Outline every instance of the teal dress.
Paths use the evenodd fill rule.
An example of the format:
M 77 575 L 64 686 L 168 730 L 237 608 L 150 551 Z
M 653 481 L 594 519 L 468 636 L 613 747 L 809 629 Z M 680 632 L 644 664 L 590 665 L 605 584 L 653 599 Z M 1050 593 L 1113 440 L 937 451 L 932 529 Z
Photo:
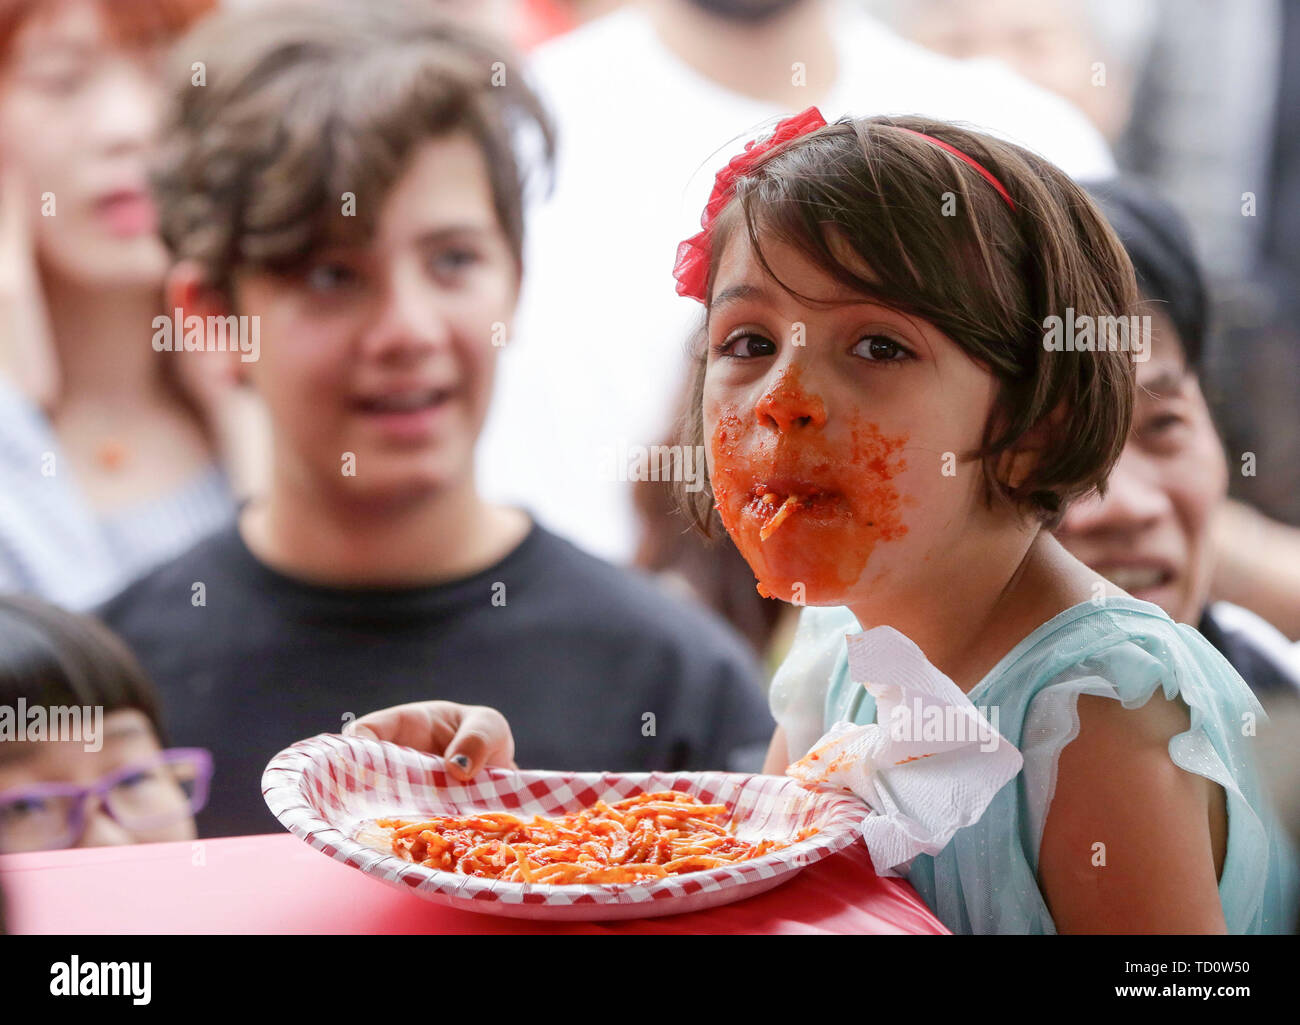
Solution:
M 1300 895 L 1300 862 L 1266 795 L 1251 750 L 1254 723 L 1265 719 L 1261 706 L 1232 666 L 1195 629 L 1175 623 L 1157 606 L 1130 598 L 1110 598 L 1074 606 L 1040 626 L 1008 653 L 967 696 L 978 708 L 998 707 L 1000 733 L 1020 750 L 1026 762 L 1021 772 L 998 792 L 979 821 L 958 830 L 938 855 L 917 855 L 906 876 L 937 916 L 956 934 L 1051 934 L 1057 931 L 1035 877 L 1043 828 L 1054 787 L 1057 757 L 1078 731 L 1075 705 L 1080 694 L 1109 696 L 1132 708 L 1143 706 L 1159 687 L 1167 700 L 1179 696 L 1190 709 L 1190 729 L 1170 739 L 1169 755 L 1178 766 L 1222 784 L 1227 796 L 1228 830 L 1226 854 L 1219 890 L 1229 933 L 1292 932 Z M 869 692 L 849 679 L 844 610 L 808 610 L 803 615 L 827 624 L 819 635 L 815 625 L 800 625 L 804 645 L 838 643 L 840 652 L 825 692 L 823 729 L 841 720 L 865 725 L 876 721 L 875 703 Z M 809 662 L 806 652 L 794 652 L 796 662 Z M 804 751 L 791 749 L 792 760 Z

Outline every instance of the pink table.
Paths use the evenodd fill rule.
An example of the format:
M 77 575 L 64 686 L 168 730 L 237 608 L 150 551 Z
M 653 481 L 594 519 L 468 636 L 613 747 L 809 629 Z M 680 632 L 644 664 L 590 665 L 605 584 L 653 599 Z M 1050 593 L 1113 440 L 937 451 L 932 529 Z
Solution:
M 337 934 L 722 933 L 777 934 L 810 933 L 947 934 L 906 881 L 876 876 L 862 843 L 803 870 L 791 882 L 743 902 L 685 915 L 608 924 L 528 922 L 460 911 L 414 897 L 333 860 L 288 834 L 8 855 L 0 856 L 0 880 L 12 933 L 126 934 L 139 933 Z

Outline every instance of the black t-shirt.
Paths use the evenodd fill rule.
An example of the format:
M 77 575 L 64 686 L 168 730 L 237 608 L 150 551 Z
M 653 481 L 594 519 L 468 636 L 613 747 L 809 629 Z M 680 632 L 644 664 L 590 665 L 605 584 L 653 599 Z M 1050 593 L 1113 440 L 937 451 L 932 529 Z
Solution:
M 537 525 L 500 563 L 470 577 L 439 585 L 395 591 L 324 588 L 288 577 L 257 561 L 232 526 L 128 587 L 101 610 L 100 617 L 130 645 L 160 689 L 169 743 L 211 749 L 215 764 L 212 792 L 198 823 L 203 836 L 271 832 L 279 827 L 260 797 L 261 774 L 271 757 L 300 738 L 340 730 L 347 720 L 380 708 L 417 700 L 438 699 L 496 707 L 509 719 L 521 768 L 591 771 L 757 769 L 774 727 L 762 692 L 760 669 L 741 640 L 705 608 L 672 598 L 646 576 L 604 563 Z

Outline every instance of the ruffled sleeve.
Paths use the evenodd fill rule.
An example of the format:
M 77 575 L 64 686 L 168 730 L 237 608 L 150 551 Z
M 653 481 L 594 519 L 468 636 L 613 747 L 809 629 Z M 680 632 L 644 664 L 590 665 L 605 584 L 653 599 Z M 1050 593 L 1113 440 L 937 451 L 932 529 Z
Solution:
M 843 607 L 819 608 L 807 607 L 802 610 L 791 649 L 773 677 L 769 692 L 769 702 L 773 718 L 785 732 L 789 759 L 794 762 L 808 752 L 825 731 L 823 721 L 826 697 L 837 662 L 844 656 L 846 635 L 861 629 L 851 611 Z
M 1294 851 L 1277 825 L 1270 801 L 1258 773 L 1251 747 L 1257 730 L 1267 722 L 1262 707 L 1230 664 L 1195 630 L 1169 623 L 1166 630 L 1131 632 L 1128 638 L 1078 661 L 1038 689 L 1027 706 L 1020 745 L 1025 762 L 1023 780 L 1029 862 L 1035 873 L 1046 819 L 1054 793 L 1060 753 L 1079 733 L 1077 702 L 1082 694 L 1116 699 L 1129 709 L 1143 707 L 1159 688 L 1165 700 L 1181 699 L 1189 709 L 1190 728 L 1170 739 L 1169 756 L 1177 766 L 1218 783 L 1226 792 L 1229 829 L 1220 889 L 1227 927 L 1230 933 L 1275 932 L 1291 928 L 1288 922 L 1278 920 L 1287 908 L 1294 909 L 1300 892 Z

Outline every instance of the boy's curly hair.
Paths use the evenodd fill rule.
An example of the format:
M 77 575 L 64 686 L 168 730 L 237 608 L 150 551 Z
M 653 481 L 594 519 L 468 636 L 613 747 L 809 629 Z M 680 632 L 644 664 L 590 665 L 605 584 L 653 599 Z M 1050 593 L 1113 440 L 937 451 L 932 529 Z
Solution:
M 154 179 L 162 236 L 176 259 L 196 260 L 210 285 L 229 293 L 235 269 L 297 271 L 322 247 L 362 242 L 370 235 L 384 196 L 402 175 L 414 147 L 428 139 L 463 131 L 484 153 L 496 214 L 521 269 L 526 146 L 548 166 L 553 156 L 553 128 L 537 97 L 521 78 L 519 61 L 503 46 L 424 7 L 392 0 L 380 4 L 319 0 L 310 4 L 282 3 L 219 15 L 204 22 L 178 45 L 172 54 L 170 111 Z M 345 193 L 355 196 L 355 215 L 344 215 Z

